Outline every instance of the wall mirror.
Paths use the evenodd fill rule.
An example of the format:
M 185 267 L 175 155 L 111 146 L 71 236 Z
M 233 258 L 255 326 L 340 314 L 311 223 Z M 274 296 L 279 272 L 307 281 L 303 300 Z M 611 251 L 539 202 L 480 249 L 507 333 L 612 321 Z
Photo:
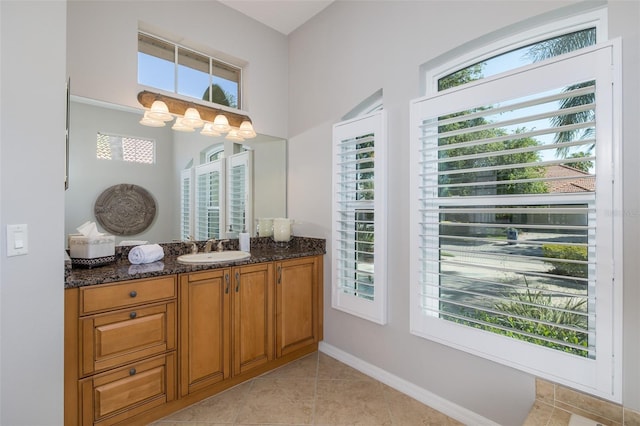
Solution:
M 119 184 L 132 184 L 146 189 L 152 196 L 156 206 L 155 216 L 146 230 L 134 235 L 116 236 L 116 244 L 123 240 L 137 240 L 153 242 L 166 242 L 179 240 L 184 233 L 181 227 L 181 189 L 183 170 L 208 162 L 207 154 L 219 150 L 226 158 L 243 150 L 251 150 L 253 159 L 252 174 L 253 187 L 251 197 L 253 217 L 287 217 L 286 182 L 287 140 L 260 134 L 255 138 L 235 143 L 224 138 L 204 136 L 197 132 L 185 133 L 172 130 L 170 124 L 164 127 L 154 128 L 139 124 L 143 110 L 100 102 L 72 95 L 70 104 L 69 143 L 69 187 L 65 193 L 65 235 L 76 233 L 76 228 L 87 221 L 96 221 L 94 207 L 97 199 L 107 189 Z M 119 138 L 128 140 L 133 139 L 142 141 L 132 162 L 131 155 L 118 150 L 114 141 Z M 247 223 L 247 230 L 255 236 L 255 223 Z M 107 152 L 100 152 L 101 145 Z

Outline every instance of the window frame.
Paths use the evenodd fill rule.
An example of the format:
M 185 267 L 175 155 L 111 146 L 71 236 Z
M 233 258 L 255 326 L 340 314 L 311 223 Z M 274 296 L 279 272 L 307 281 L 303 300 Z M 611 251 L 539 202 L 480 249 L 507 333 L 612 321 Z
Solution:
M 387 323 L 387 289 L 388 285 L 387 266 L 387 163 L 388 142 L 385 111 L 381 109 L 367 115 L 333 124 L 332 177 L 332 256 L 333 260 L 332 275 L 332 307 L 378 324 L 383 325 Z M 374 138 L 373 158 L 375 159 L 374 168 L 374 199 L 349 209 L 355 216 L 361 213 L 362 205 L 374 211 L 374 277 L 373 300 L 344 292 L 339 285 L 340 279 L 337 260 L 357 255 L 355 247 L 346 254 L 341 246 L 340 209 L 340 183 L 337 177 L 341 170 L 339 147 L 343 140 L 352 139 L 372 133 Z M 354 228 L 354 236 L 358 231 Z
M 447 54 L 421 65 L 420 70 L 422 94 L 426 95 L 438 92 L 438 81 L 442 78 L 467 67 L 510 51 L 552 38 L 593 27 L 596 27 L 596 44 L 604 42 L 608 39 L 608 15 L 606 7 L 599 7 L 598 9 L 576 14 L 539 25 L 523 30 L 520 23 L 488 35 L 479 41 L 483 44 L 477 48 L 463 46 L 464 51 L 451 59 Z
M 180 92 L 180 66 L 184 66 L 181 62 L 181 51 L 185 52 L 208 59 L 208 65 L 209 89 L 214 83 L 214 78 L 224 78 L 214 72 L 215 69 L 233 69 L 237 74 L 238 79 L 237 83 L 236 106 L 230 106 L 222 105 L 223 107 L 242 110 L 243 104 L 243 68 L 214 56 L 181 44 L 173 42 L 157 35 L 142 30 L 138 30 L 138 54 L 143 53 L 140 49 L 140 36 L 151 38 L 173 47 L 173 89 L 169 90 L 162 88 L 154 88 L 158 90 L 164 91 L 188 98 L 220 105 L 212 101 L 212 93 L 209 91 L 209 99 L 196 98 Z M 137 76 L 138 84 L 151 87 L 139 81 L 139 75 Z M 138 73 L 140 72 L 138 62 Z
M 619 40 L 582 49 L 574 52 L 420 98 L 411 102 L 411 138 L 412 148 L 411 177 L 412 196 L 411 217 L 411 333 L 552 380 L 619 403 L 622 397 L 622 266 L 615 259 L 622 259 L 622 221 L 610 214 L 622 208 L 620 122 L 621 97 L 620 54 Z M 500 335 L 471 328 L 437 318 L 428 318 L 420 312 L 419 301 L 419 206 L 416 201 L 419 196 L 419 174 L 421 169 L 415 154 L 419 146 L 420 131 L 418 127 L 423 117 L 416 106 L 423 101 L 437 99 L 440 103 L 449 95 L 481 87 L 489 88 L 493 81 L 506 79 L 512 76 L 526 76 L 527 71 L 541 68 L 570 58 L 593 53 L 605 49 L 611 49 L 612 64 L 605 63 L 601 69 L 607 69 L 612 80 L 612 86 L 605 85 L 604 91 L 609 99 L 600 98 L 599 103 L 610 103 L 612 110 L 609 115 L 598 113 L 600 130 L 595 131 L 606 134 L 605 145 L 610 135 L 610 150 L 599 155 L 599 166 L 607 171 L 596 184 L 600 186 L 608 182 L 615 182 L 611 192 L 612 206 L 600 206 L 599 215 L 608 217 L 607 227 L 611 229 L 613 237 L 605 246 L 600 245 L 600 253 L 608 253 L 612 258 L 600 265 L 601 271 L 610 276 L 611 282 L 606 281 L 597 283 L 607 295 L 596 300 L 596 312 L 607 312 L 609 324 L 598 328 L 599 335 L 606 340 L 606 352 L 597 360 L 583 359 L 558 351 L 507 338 Z M 605 194 L 609 188 L 596 188 L 601 194 Z M 447 111 L 438 111 L 435 116 L 446 115 Z M 576 80 L 585 78 L 579 75 Z M 601 232 L 609 232 L 606 228 Z

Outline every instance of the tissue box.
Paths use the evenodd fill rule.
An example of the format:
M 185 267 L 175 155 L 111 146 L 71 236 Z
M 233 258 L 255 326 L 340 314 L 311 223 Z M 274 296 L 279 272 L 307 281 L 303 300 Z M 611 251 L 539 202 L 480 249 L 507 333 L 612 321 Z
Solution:
M 80 234 L 71 234 L 69 237 L 69 253 L 71 258 L 90 259 L 114 256 L 115 252 L 115 237 L 110 235 L 106 235 L 95 237 L 87 237 Z

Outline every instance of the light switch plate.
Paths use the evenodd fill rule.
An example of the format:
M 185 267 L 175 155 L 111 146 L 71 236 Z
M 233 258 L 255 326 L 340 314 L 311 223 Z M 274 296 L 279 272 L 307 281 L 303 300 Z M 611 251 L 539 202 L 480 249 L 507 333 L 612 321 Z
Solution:
M 7 225 L 7 257 L 11 256 L 24 255 L 28 253 L 28 228 L 26 224 L 16 224 L 12 225 Z

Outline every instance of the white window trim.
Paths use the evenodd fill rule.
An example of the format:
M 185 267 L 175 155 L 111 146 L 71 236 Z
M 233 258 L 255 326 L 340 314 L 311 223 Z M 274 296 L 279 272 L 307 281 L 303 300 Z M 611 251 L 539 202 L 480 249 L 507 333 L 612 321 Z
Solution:
M 596 43 L 605 42 L 608 38 L 608 23 L 606 6 L 595 10 L 567 17 L 522 31 L 518 30 L 516 34 L 512 34 L 505 37 L 489 36 L 487 37 L 495 39 L 477 49 L 468 50 L 452 60 L 443 61 L 437 58 L 421 66 L 421 78 L 425 78 L 422 85 L 424 94 L 438 93 L 438 80 L 443 77 L 472 65 L 507 52 L 532 44 L 558 36 L 592 27 L 596 28 Z
M 219 182 L 219 223 L 218 234 L 221 238 L 225 232 L 224 228 L 226 221 L 226 210 L 225 206 L 226 202 L 226 187 L 225 162 L 223 158 L 212 162 L 200 165 L 195 167 L 193 183 L 194 205 L 194 238 L 196 239 L 200 238 L 200 231 L 199 227 L 200 219 L 200 209 L 199 203 L 200 197 L 198 193 L 198 176 L 212 172 L 218 172 L 220 177 Z
M 195 187 L 194 183 L 195 175 L 194 177 L 195 167 L 190 167 L 190 168 L 182 170 L 180 174 L 180 229 L 181 239 L 193 239 L 195 210 L 194 199 L 195 201 L 194 191 Z M 183 213 L 185 209 L 189 212 L 188 223 L 185 222 Z M 185 193 L 184 187 L 186 181 L 188 185 L 188 193 Z M 183 230 L 188 229 L 187 235 L 183 235 Z
M 603 63 L 601 67 L 611 70 L 612 90 L 606 91 L 612 98 L 598 103 L 613 105 L 609 121 L 603 120 L 603 114 L 599 114 L 598 130 L 603 140 L 612 142 L 598 156 L 599 165 L 608 175 L 609 182 L 614 182 L 610 205 L 601 208 L 599 215 L 609 216 L 612 238 L 597 239 L 606 246 L 600 248 L 601 252 L 611 253 L 611 258 L 604 267 L 612 282 L 599 282 L 597 315 L 608 317 L 599 327 L 597 339 L 604 339 L 606 343 L 597 360 L 579 358 L 559 351 L 530 344 L 424 315 L 419 310 L 419 242 L 418 193 L 420 167 L 417 154 L 412 156 L 411 171 L 412 204 L 411 209 L 411 303 L 410 312 L 412 333 L 530 373 L 620 403 L 622 398 L 622 264 L 615 259 L 622 259 L 622 219 L 611 212 L 621 212 L 622 205 L 621 140 L 620 136 L 621 122 L 621 55 L 620 40 L 615 40 L 536 64 L 418 99 L 411 102 L 411 133 L 412 153 L 418 148 L 419 126 L 422 116 L 417 105 L 425 100 L 445 96 L 453 91 L 461 91 L 474 86 L 489 85 L 494 80 L 525 73 L 531 69 L 545 66 L 554 61 L 558 61 L 607 49 L 611 50 L 612 64 Z M 603 189 L 601 193 L 606 194 L 609 188 Z
M 333 161 L 332 230 L 332 259 L 343 257 L 338 252 L 339 248 L 338 205 L 336 176 L 338 165 L 337 145 L 343 140 L 353 138 L 370 133 L 374 133 L 375 143 L 374 186 L 374 265 L 374 294 L 373 301 L 343 292 L 338 288 L 337 269 L 334 263 L 332 275 L 332 307 L 367 320 L 383 325 L 387 323 L 387 211 L 387 145 L 386 112 L 382 109 L 368 115 L 337 123 L 333 127 Z
M 249 150 L 240 153 L 231 155 L 226 159 L 227 163 L 227 196 L 225 201 L 227 214 L 226 215 L 227 222 L 225 226 L 225 232 L 228 237 L 238 238 L 238 233 L 243 230 L 236 230 L 228 231 L 234 219 L 231 204 L 231 199 L 234 195 L 233 189 L 235 185 L 233 173 L 234 168 L 243 166 L 245 174 L 244 196 L 244 224 L 246 232 L 253 234 L 254 223 L 253 218 L 253 151 Z

